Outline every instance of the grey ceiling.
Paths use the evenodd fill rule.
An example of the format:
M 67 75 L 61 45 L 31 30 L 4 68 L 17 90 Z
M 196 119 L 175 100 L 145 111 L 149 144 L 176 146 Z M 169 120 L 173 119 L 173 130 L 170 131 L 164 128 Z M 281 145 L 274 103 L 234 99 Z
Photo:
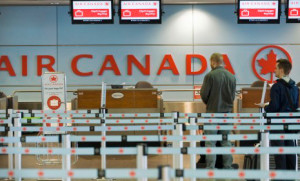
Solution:
M 68 5 L 70 1 L 71 0 L 0 0 L 0 5 Z M 235 2 L 235 0 L 162 0 L 163 2 L 163 4 L 230 4 Z M 115 4 L 117 4 L 119 0 L 115 0 Z
M 0 6 L 3 5 L 69 5 L 70 0 L 0 0 Z M 232 4 L 236 2 L 238 0 L 162 0 L 163 4 Z M 115 4 L 118 4 L 118 1 L 120 0 L 114 0 Z M 283 4 L 286 0 L 281 0 Z

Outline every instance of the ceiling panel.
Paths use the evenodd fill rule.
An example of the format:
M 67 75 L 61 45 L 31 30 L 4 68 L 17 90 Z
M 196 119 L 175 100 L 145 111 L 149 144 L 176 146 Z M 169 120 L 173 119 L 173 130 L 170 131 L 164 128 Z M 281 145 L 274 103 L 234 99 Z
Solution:
M 0 0 L 0 5 L 68 5 L 70 1 L 71 0 Z M 163 4 L 230 4 L 235 2 L 235 0 L 162 0 L 163 2 Z M 115 4 L 118 4 L 118 0 L 115 0 Z

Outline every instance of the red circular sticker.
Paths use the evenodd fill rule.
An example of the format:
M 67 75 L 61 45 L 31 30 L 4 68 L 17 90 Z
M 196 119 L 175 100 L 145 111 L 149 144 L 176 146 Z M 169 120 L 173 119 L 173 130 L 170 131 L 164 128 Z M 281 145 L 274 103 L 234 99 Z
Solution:
M 211 170 L 207 172 L 207 175 L 210 177 L 214 177 L 214 171 Z
M 135 177 L 136 175 L 135 171 L 130 171 L 129 174 L 131 177 Z
M 239 173 L 239 177 L 242 178 L 246 177 L 245 176 L 245 172 L 244 171 L 240 171 Z
M 38 171 L 37 175 L 38 173 L 38 177 L 43 177 L 44 176 L 44 172 L 42 171 Z
M 55 96 L 52 96 L 48 98 L 47 103 L 48 107 L 53 110 L 56 110 L 60 108 L 61 104 L 61 99 L 59 97 Z

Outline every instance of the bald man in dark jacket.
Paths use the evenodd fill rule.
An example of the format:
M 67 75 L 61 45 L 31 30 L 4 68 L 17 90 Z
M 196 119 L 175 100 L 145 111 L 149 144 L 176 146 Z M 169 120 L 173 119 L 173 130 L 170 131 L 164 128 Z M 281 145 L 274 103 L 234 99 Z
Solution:
M 210 63 L 212 70 L 205 76 L 203 84 L 200 92 L 202 100 L 206 105 L 206 113 L 227 113 L 232 112 L 234 99 L 235 98 L 236 82 L 235 76 L 233 75 L 223 67 L 223 59 L 222 55 L 218 53 L 214 53 L 210 58 Z M 231 169 L 233 159 L 231 154 L 227 154 L 222 156 L 223 162 L 223 169 Z M 206 155 L 206 168 L 211 169 L 215 168 L 216 159 L 216 155 Z M 223 134 L 228 134 L 231 132 L 227 130 L 205 130 L 204 134 L 208 135 Z M 230 141 L 223 140 L 220 143 L 222 147 L 230 147 L 232 146 Z M 206 147 L 216 147 L 216 141 L 206 141 L 205 144 Z

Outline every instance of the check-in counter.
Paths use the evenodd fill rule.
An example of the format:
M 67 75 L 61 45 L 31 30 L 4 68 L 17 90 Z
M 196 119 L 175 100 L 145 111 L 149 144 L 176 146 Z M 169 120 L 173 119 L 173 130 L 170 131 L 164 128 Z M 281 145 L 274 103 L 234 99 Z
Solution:
M 245 88 L 242 88 L 241 91 L 241 99 L 238 100 L 238 112 L 243 113 L 256 113 L 260 112 L 260 109 L 258 105 L 261 101 L 263 91 L 263 87 L 249 87 Z M 264 98 L 264 103 L 270 102 L 270 89 L 272 89 L 268 87 L 266 90 L 265 99 Z M 245 131 L 241 131 L 238 133 L 245 134 L 253 134 L 259 132 L 257 131 L 252 131 L 249 130 Z M 300 99 L 299 102 L 300 104 Z
M 136 113 L 140 112 L 149 113 L 154 112 L 152 113 L 162 112 L 162 100 L 158 94 L 157 89 L 150 88 L 144 89 L 106 89 L 106 107 L 109 111 L 109 113 L 121 113 L 123 112 L 128 113 L 132 113 L 132 112 Z M 79 89 L 77 92 L 77 109 L 99 109 L 101 102 L 101 89 Z
M 261 102 L 261 100 L 263 89 L 262 87 L 250 87 L 246 88 L 242 88 L 241 92 L 242 96 L 242 98 L 240 102 L 239 103 L 239 111 L 237 112 L 243 112 L 247 113 L 252 112 L 259 112 L 259 106 L 255 104 L 257 104 Z M 270 101 L 270 89 L 272 88 L 267 88 L 266 91 L 266 93 L 264 101 L 265 103 Z M 300 103 L 300 98 L 299 100 L 299 105 Z
M 1 98 L 0 99 L 0 109 L 2 110 L 6 110 L 7 108 L 7 98 L 5 97 Z
M 139 88 L 135 89 L 106 89 L 106 103 L 105 107 L 107 108 L 109 113 L 156 113 L 163 112 L 163 102 L 160 95 L 158 95 L 158 90 L 153 88 Z M 77 105 L 71 107 L 76 107 L 76 109 L 101 109 L 101 97 L 102 89 L 77 89 L 77 101 L 72 101 L 72 105 Z M 141 134 L 145 135 L 149 134 L 149 135 L 153 134 L 155 135 L 159 134 L 158 131 L 145 131 L 141 132 L 137 131 L 127 131 L 125 132 L 116 132 L 106 133 L 109 135 L 120 135 L 124 134 L 129 135 L 137 135 Z M 121 126 L 123 124 L 117 124 Z
M 1 110 L 14 109 L 18 109 L 18 97 L 16 96 L 6 96 L 8 97 L 4 97 L 0 98 L 0 108 Z
M 238 110 L 237 112 L 242 113 L 259 113 L 260 111 L 260 107 L 257 105 L 255 104 L 259 104 L 261 101 L 261 99 L 263 91 L 263 87 L 247 87 L 241 89 L 241 96 L 238 100 L 237 104 Z M 244 141 L 237 143 L 241 146 L 252 146 L 258 142 L 256 141 Z M 241 131 L 236 131 L 236 134 L 257 134 L 258 132 L 259 131 L 243 130 Z M 270 88 L 267 88 L 264 102 L 269 102 L 270 100 Z

